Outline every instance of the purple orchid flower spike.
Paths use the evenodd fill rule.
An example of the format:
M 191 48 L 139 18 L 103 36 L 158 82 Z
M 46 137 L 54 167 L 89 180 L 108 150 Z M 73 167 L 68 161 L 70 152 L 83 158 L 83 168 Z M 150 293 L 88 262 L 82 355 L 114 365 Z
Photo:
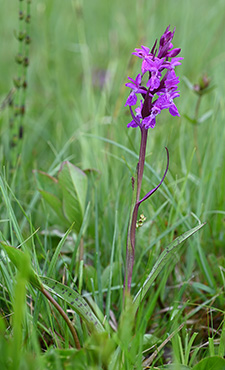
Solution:
M 182 57 L 177 57 L 181 50 L 180 48 L 173 48 L 172 40 L 174 35 L 175 29 L 172 31 L 169 30 L 170 26 L 168 26 L 160 39 L 158 53 L 156 48 L 157 40 L 156 40 L 152 49 L 151 50 L 147 47 L 143 46 L 139 49 L 138 48 L 132 53 L 142 59 L 142 74 L 138 74 L 135 80 L 129 77 L 130 82 L 125 85 L 131 88 L 131 91 L 125 105 L 131 107 L 136 105 L 138 101 L 138 96 L 141 96 L 144 100 L 139 109 L 136 109 L 136 118 L 139 123 L 138 125 L 128 124 L 128 127 L 143 127 L 147 129 L 155 127 L 155 117 L 160 114 L 163 109 L 169 109 L 170 114 L 180 116 L 173 100 L 180 95 L 177 87 L 180 79 L 176 76 L 175 67 L 181 64 Z M 147 75 L 147 81 L 144 85 L 146 79 L 145 75 Z M 140 114 L 140 108 L 142 113 Z M 162 97 L 164 95 L 164 100 Z
M 126 102 L 125 106 L 129 106 L 132 119 L 126 127 L 140 128 L 141 134 L 141 140 L 139 157 L 139 161 L 137 167 L 136 179 L 134 181 L 134 187 L 136 192 L 136 196 L 132 206 L 127 242 L 126 267 L 126 271 L 124 281 L 124 291 L 130 292 L 133 268 L 135 252 L 135 243 L 136 225 L 139 206 L 152 195 L 155 193 L 164 180 L 168 170 L 169 164 L 169 152 L 166 147 L 167 157 L 167 166 L 161 182 L 140 200 L 141 186 L 143 175 L 147 141 L 148 129 L 156 127 L 156 117 L 160 114 L 162 110 L 167 109 L 172 116 L 180 116 L 179 112 L 173 100 L 180 96 L 178 89 L 179 78 L 175 72 L 175 67 L 181 64 L 182 57 L 177 57 L 181 50 L 180 48 L 173 48 L 172 40 L 174 36 L 175 30 L 170 31 L 170 26 L 168 26 L 160 39 L 157 51 L 157 39 L 151 49 L 145 46 L 141 46 L 141 48 L 137 48 L 133 54 L 142 60 L 141 73 L 139 73 L 135 79 L 128 77 L 129 81 L 126 85 L 131 91 Z

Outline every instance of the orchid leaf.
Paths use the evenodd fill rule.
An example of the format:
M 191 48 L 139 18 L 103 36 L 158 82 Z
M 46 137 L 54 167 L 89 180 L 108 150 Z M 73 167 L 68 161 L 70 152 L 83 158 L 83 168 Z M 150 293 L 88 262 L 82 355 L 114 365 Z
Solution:
M 104 327 L 87 302 L 79 293 L 71 288 L 64 285 L 54 280 L 47 277 L 41 277 L 41 279 L 44 284 L 45 289 L 49 291 L 50 293 L 55 295 L 71 306 L 74 311 L 84 320 L 85 320 L 88 325 L 93 327 L 94 326 L 96 330 L 100 332 L 105 331 Z
M 144 283 L 137 293 L 133 300 L 133 304 L 135 305 L 136 311 L 138 308 L 140 303 L 143 299 L 154 281 L 165 266 L 165 265 L 169 263 L 179 249 L 180 244 L 183 242 L 192 235 L 199 230 L 205 225 L 205 223 L 201 223 L 203 224 L 200 224 L 194 228 L 186 232 L 182 235 L 178 237 L 174 240 L 167 246 L 159 257 L 156 262 Z

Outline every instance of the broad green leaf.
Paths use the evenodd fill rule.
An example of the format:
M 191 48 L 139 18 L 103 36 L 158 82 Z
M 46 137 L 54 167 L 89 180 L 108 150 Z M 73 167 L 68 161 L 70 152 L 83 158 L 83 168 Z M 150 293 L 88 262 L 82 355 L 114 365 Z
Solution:
M 76 291 L 71 288 L 64 285 L 52 279 L 45 277 L 41 277 L 42 282 L 44 283 L 45 289 L 49 291 L 50 293 L 54 294 L 71 306 L 77 314 L 83 318 L 89 325 L 94 326 L 96 330 L 100 332 L 105 330 L 103 326 L 90 307 L 85 299 Z
M 142 301 L 148 290 L 154 281 L 165 266 L 168 262 L 169 263 L 174 256 L 174 254 L 178 251 L 180 244 L 200 229 L 206 224 L 204 223 L 203 223 L 190 230 L 186 232 L 182 235 L 178 237 L 169 244 L 162 253 L 153 267 L 150 273 L 140 289 L 139 290 L 134 298 L 133 302 L 135 306 L 136 310 L 137 310 L 140 303 Z
M 9 258 L 19 271 L 21 271 L 22 270 L 24 266 L 28 264 L 28 278 L 29 282 L 39 289 L 42 289 L 42 285 L 38 275 L 35 272 L 32 268 L 29 260 L 28 255 L 19 249 L 8 245 L 2 242 L 0 243 L 2 247 L 6 252 L 7 253 Z
M 218 356 L 212 356 L 214 357 L 209 357 L 202 360 L 191 369 L 193 370 L 225 370 L 225 359 L 222 358 Z
M 87 175 L 84 172 L 74 165 L 67 161 L 66 163 L 65 161 L 58 175 L 59 182 L 61 186 L 67 188 L 68 192 L 75 193 L 77 197 L 81 207 L 83 214 L 84 212 L 86 200 L 86 196 L 88 183 Z
M 57 215 L 65 225 L 66 222 L 67 226 L 69 222 L 67 220 L 64 216 L 63 212 L 62 201 L 54 195 L 53 194 L 43 190 L 40 190 L 40 192 L 42 196 L 55 212 Z
M 58 198 L 61 198 L 61 190 L 58 183 L 58 180 L 52 176 L 47 173 L 38 170 L 34 170 L 33 173 L 34 173 L 40 189 L 41 190 L 45 191 L 52 194 Z
M 69 162 L 64 162 L 63 166 L 58 175 L 59 184 L 62 190 L 63 198 L 63 210 L 67 219 L 72 223 L 74 222 L 74 228 L 78 233 L 81 226 L 83 218 L 85 207 L 87 193 L 88 181 L 86 174 L 78 168 L 73 165 Z

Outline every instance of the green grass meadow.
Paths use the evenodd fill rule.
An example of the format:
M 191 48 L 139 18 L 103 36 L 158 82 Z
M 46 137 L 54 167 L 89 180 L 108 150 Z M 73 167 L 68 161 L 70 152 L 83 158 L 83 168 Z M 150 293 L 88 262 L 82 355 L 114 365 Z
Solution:
M 0 28 L 1 42 L 0 65 L 0 243 L 0 369 L 64 370 L 109 369 L 225 370 L 225 298 L 224 294 L 225 282 L 225 82 L 225 0 L 219 0 L 122 0 L 63 0 L 10 1 L 0 0 Z M 167 110 L 157 117 L 155 129 L 149 129 L 146 160 L 142 189 L 142 197 L 160 182 L 166 167 L 166 146 L 170 154 L 169 170 L 164 182 L 155 194 L 139 208 L 146 218 L 142 227 L 137 229 L 135 258 L 131 294 L 124 305 L 123 289 L 126 255 L 126 243 L 132 193 L 131 177 L 135 175 L 140 143 L 140 129 L 126 128 L 131 119 L 128 107 L 124 107 L 130 89 L 125 86 L 128 75 L 134 79 L 141 67 L 140 59 L 132 55 L 133 50 L 143 45 L 151 47 L 169 25 L 176 28 L 173 45 L 181 48 L 182 65 L 175 68 L 180 80 L 180 97 L 175 101 L 181 117 L 172 117 Z M 144 296 L 134 299 L 138 291 L 144 287 L 150 273 L 166 247 L 181 235 L 202 224 L 207 223 L 166 257 Z M 193 88 L 205 75 L 210 84 L 198 95 Z M 57 303 L 67 315 L 72 327 L 65 321 L 57 308 Z M 28 66 L 18 62 L 21 56 L 28 58 Z M 54 302 L 47 299 L 43 289 L 52 295 Z M 27 88 L 17 87 L 26 80 Z M 71 173 L 79 179 L 74 185 Z M 29 22 L 25 22 L 25 17 L 30 14 Z

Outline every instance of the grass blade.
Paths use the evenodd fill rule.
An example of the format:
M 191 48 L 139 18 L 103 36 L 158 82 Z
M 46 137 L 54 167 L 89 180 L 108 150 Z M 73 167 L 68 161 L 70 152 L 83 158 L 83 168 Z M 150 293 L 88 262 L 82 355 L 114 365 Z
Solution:
M 29 254 L 24 252 L 17 248 L 8 245 L 2 242 L 0 242 L 1 247 L 3 248 L 8 255 L 9 258 L 19 271 L 22 271 L 24 268 L 24 266 L 27 266 L 28 272 L 27 276 L 28 278 L 28 282 L 29 282 L 34 285 L 35 288 L 41 289 L 41 283 L 39 277 L 36 273 L 31 266 L 29 259 Z
M 48 269 L 47 275 L 50 276 L 51 276 L 56 264 L 57 260 L 57 259 L 62 248 L 65 242 L 67 237 L 71 231 L 73 227 L 73 223 L 71 226 L 64 235 L 62 239 L 60 241 L 57 247 L 51 260 L 51 262 Z
M 107 319 L 109 319 L 110 308 L 111 300 L 111 293 L 112 281 L 113 267 L 114 255 L 115 251 L 115 247 L 117 231 L 117 212 L 116 210 L 115 219 L 115 225 L 113 239 L 111 252 L 110 263 L 110 269 L 108 285 L 108 289 L 106 303 L 106 311 L 105 311 Z

